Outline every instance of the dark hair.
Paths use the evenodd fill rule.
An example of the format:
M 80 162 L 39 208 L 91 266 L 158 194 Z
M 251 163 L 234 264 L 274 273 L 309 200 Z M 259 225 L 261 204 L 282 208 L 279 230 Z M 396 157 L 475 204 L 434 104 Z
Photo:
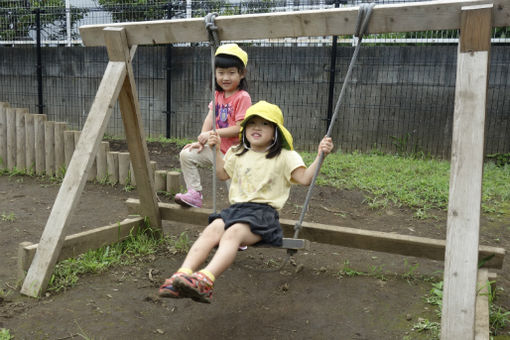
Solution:
M 266 158 L 269 159 L 276 157 L 280 154 L 283 147 L 283 140 L 282 135 L 276 124 L 271 122 L 275 128 L 276 134 L 276 142 L 267 151 Z M 248 151 L 250 147 L 250 143 L 247 139 L 245 133 L 246 135 L 246 128 L 243 128 L 243 133 L 242 131 L 241 137 L 240 144 L 233 149 L 237 156 L 241 156 Z
M 238 58 L 234 56 L 225 54 L 219 54 L 215 56 L 215 69 L 219 67 L 220 68 L 225 68 L 236 67 L 241 75 L 245 73 L 245 67 L 243 61 Z M 247 84 L 246 77 L 243 77 L 240 82 L 238 88 L 240 90 L 247 90 L 248 86 Z M 219 85 L 215 80 L 215 91 L 224 91 Z

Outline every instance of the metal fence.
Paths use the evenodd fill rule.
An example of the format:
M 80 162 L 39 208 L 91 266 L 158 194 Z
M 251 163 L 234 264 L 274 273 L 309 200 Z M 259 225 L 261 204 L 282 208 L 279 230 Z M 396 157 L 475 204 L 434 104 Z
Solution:
M 359 60 L 353 74 L 333 137 L 343 150 L 367 150 L 376 149 L 393 152 L 422 152 L 449 158 L 454 99 L 457 44 L 457 31 L 442 32 L 419 32 L 414 35 L 365 37 Z M 39 24 L 40 30 L 28 30 L 28 36 L 37 39 L 11 35 L 8 42 L 5 34 L 0 37 L 4 43 L 0 50 L 0 101 L 6 101 L 16 107 L 28 107 L 32 113 L 46 113 L 51 120 L 64 121 L 74 128 L 81 129 L 86 118 L 108 60 L 104 48 L 86 48 L 81 46 L 75 23 L 104 23 L 119 20 L 136 20 L 195 15 L 199 16 L 216 8 L 199 3 L 179 1 L 168 4 L 156 3 L 150 6 L 135 6 L 88 8 L 81 19 L 65 23 L 53 18 L 50 26 Z M 353 49 L 353 37 L 306 37 L 273 41 L 240 42 L 250 56 L 248 71 L 249 91 L 254 101 L 267 100 L 281 106 L 299 149 L 312 151 L 326 130 L 332 102 L 336 101 Z M 210 97 L 210 67 L 207 47 L 197 44 L 170 46 L 143 46 L 138 48 L 133 64 L 141 110 L 147 135 L 194 138 L 200 129 Z M 486 153 L 510 153 L 510 58 L 510 47 L 495 39 L 506 39 L 509 28 L 494 31 L 489 83 L 486 143 Z M 271 10 L 309 8 L 302 2 L 292 1 L 268 2 L 274 7 L 261 9 L 262 2 L 243 1 L 238 5 L 229 1 L 229 7 L 235 14 Z M 122 136 L 124 132 L 119 112 L 116 106 L 107 130 L 109 134 Z M 327 7 L 347 5 L 308 1 L 306 5 Z M 36 11 L 36 17 L 50 14 Z
M 218 0 L 196 1 L 146 1 L 146 3 L 129 3 L 118 0 L 99 0 L 95 2 L 71 4 L 71 0 L 61 1 L 61 6 L 54 6 L 55 2 L 41 1 L 39 7 L 30 6 L 29 2 L 14 1 L 0 3 L 0 44 L 5 46 L 26 45 L 36 45 L 38 35 L 43 46 L 69 45 L 81 45 L 78 27 L 87 24 L 106 24 L 116 22 L 202 17 L 211 12 L 215 12 L 224 15 L 312 10 L 355 6 L 368 1 L 354 0 L 285 0 L 275 1 L 259 0 L 237 1 Z M 373 44 L 432 43 L 456 43 L 458 39 L 458 31 L 435 31 L 383 34 L 367 36 L 364 42 Z M 275 40 L 257 40 L 250 43 L 265 45 L 284 44 L 313 45 L 332 44 L 332 37 L 304 37 Z M 510 43 L 510 28 L 494 29 L 492 43 Z M 340 43 L 356 44 L 356 40 L 351 36 L 338 37 Z M 408 0 L 378 0 L 376 4 L 386 4 L 412 2 Z M 428 0 L 413 0 L 413 2 Z

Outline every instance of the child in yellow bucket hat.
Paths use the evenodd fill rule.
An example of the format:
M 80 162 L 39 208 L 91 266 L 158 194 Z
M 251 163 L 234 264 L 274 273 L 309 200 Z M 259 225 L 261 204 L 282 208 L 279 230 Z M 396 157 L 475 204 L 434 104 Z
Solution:
M 159 292 L 160 296 L 176 298 L 187 297 L 200 302 L 210 303 L 215 279 L 229 267 L 235 259 L 238 247 L 260 243 L 278 246 L 282 245 L 282 230 L 280 225 L 278 212 L 284 205 L 289 196 L 291 183 L 309 185 L 320 162 L 320 153 L 329 154 L 334 146 L 330 137 L 324 137 L 319 145 L 317 157 L 307 169 L 299 153 L 293 150 L 292 134 L 284 127 L 284 119 L 279 107 L 264 101 L 260 101 L 248 109 L 245 117 L 241 124 L 240 145 L 229 148 L 223 160 L 218 151 L 216 170 L 218 178 L 222 180 L 232 179 L 229 193 L 230 207 L 209 216 L 209 224 L 193 245 L 179 270 L 161 286 Z M 196 271 L 215 246 L 219 246 L 213 257 L 203 270 Z M 217 145 L 222 141 L 218 134 L 212 134 L 208 142 L 210 146 Z
M 213 152 L 206 143 L 213 130 L 213 121 L 216 125 L 216 130 L 222 139 L 220 148 L 222 157 L 231 146 L 239 143 L 238 136 L 240 129 L 240 123 L 243 119 L 247 110 L 251 105 L 251 98 L 247 91 L 246 70 L 248 59 L 248 54 L 236 44 L 225 44 L 218 47 L 215 53 L 215 108 L 212 107 L 212 101 L 209 105 L 209 110 L 196 141 L 185 146 L 179 155 L 180 159 L 181 169 L 187 189 L 186 193 L 178 193 L 175 197 L 176 203 L 189 207 L 202 207 L 202 187 L 198 167 L 213 164 Z

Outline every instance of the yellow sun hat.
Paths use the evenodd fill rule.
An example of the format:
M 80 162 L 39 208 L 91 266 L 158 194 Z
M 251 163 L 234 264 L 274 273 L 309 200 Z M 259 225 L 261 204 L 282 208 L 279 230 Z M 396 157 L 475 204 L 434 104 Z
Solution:
M 279 135 L 283 137 L 282 146 L 287 149 L 293 150 L 293 139 L 291 134 L 284 126 L 284 120 L 282 112 L 278 106 L 264 101 L 260 101 L 247 109 L 245 117 L 243 121 L 241 122 L 240 139 L 242 139 L 242 134 L 245 126 L 247 122 L 251 117 L 256 116 L 260 117 L 276 124 L 278 128 L 281 133 Z
M 215 53 L 215 57 L 216 56 L 220 54 L 224 54 L 234 56 L 240 59 L 243 63 L 246 68 L 248 61 L 248 54 L 236 44 L 232 43 L 233 44 L 225 44 L 218 47 Z

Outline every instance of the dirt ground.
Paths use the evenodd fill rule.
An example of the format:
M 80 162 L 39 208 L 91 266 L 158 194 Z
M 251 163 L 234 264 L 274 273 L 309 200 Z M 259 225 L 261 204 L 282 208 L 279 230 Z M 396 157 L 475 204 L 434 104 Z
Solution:
M 0 237 L 0 328 L 7 328 L 16 339 L 190 339 L 431 339 L 431 333 L 412 330 L 421 317 L 438 322 L 433 306 L 426 304 L 424 298 L 431 288 L 429 277 L 441 279 L 443 263 L 429 260 L 313 243 L 310 251 L 299 251 L 294 262 L 287 264 L 281 271 L 265 272 L 267 261 L 279 262 L 287 256 L 283 249 L 251 248 L 239 254 L 233 266 L 216 281 L 212 305 L 205 305 L 186 299 L 162 299 L 157 296 L 157 287 L 179 267 L 184 255 L 172 255 L 163 251 L 155 256 L 149 256 L 135 265 L 115 267 L 103 273 L 83 276 L 75 286 L 64 292 L 35 299 L 22 296 L 15 290 L 16 280 L 17 246 L 22 241 L 38 243 L 60 185 L 44 179 L 16 176 L 0 176 Z M 366 194 L 325 187 L 316 187 L 306 221 L 441 239 L 445 238 L 446 213 L 435 212 L 437 218 L 422 220 L 414 219 L 412 210 L 392 206 L 381 210 L 371 210 L 364 201 Z M 129 197 L 137 197 L 136 191 L 126 192 L 119 186 L 112 187 L 88 183 L 66 233 L 70 234 L 121 221 L 128 215 L 124 202 Z M 482 216 L 481 243 L 510 249 L 510 216 L 494 218 Z M 176 147 L 150 143 L 149 147 L 151 159 L 158 161 L 158 169 L 178 168 Z M 298 219 L 307 189 L 296 187 L 281 214 L 282 218 Z M 498 275 L 497 286 L 504 289 L 496 302 L 506 308 L 510 308 L 510 271 L 508 261 Z M 176 225 L 165 221 L 164 232 L 177 235 L 186 230 L 193 240 L 204 226 Z M 209 172 L 204 171 L 205 207 L 212 207 Z M 355 271 L 372 273 L 373 275 L 339 276 L 346 260 Z M 219 184 L 218 207 L 228 206 L 224 186 Z M 111 149 L 125 149 L 124 143 L 111 143 Z M 500 333 L 509 336 L 510 327 Z M 161 201 L 170 201 L 168 197 L 160 196 Z

